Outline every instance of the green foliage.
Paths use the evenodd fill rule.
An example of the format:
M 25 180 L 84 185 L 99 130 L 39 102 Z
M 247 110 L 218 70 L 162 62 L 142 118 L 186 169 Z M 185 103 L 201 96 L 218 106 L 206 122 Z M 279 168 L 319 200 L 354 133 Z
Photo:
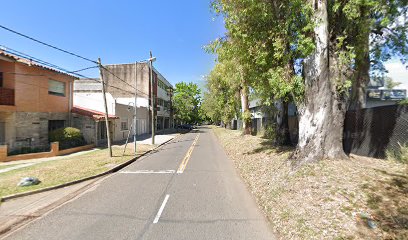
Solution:
M 263 132 L 264 130 L 263 134 L 263 137 L 269 139 L 275 140 L 277 137 L 277 130 L 275 125 L 273 124 L 269 124 L 265 126 Z
M 207 85 L 207 91 L 204 96 L 202 107 L 206 115 L 214 122 L 220 122 L 222 121 L 226 123 L 231 121 L 235 117 L 239 115 L 239 95 L 240 87 L 239 74 L 237 74 L 236 66 L 230 61 L 225 61 L 221 63 L 218 63 L 208 76 L 206 77 Z
M 400 85 L 402 84 L 400 82 L 396 82 L 390 77 L 385 77 L 385 87 L 388 89 L 392 89 Z
M 404 143 L 406 144 L 399 144 L 399 148 L 397 149 L 388 149 L 386 152 L 387 159 L 397 161 L 403 163 L 408 164 L 408 143 Z
M 176 84 L 172 101 L 173 101 L 174 113 L 175 119 L 183 123 L 194 124 L 202 121 L 203 114 L 201 108 L 201 91 L 196 83 L 188 83 L 182 82 Z
M 85 140 L 80 130 L 75 128 L 69 127 L 65 127 L 67 128 L 63 128 L 57 129 L 49 133 L 49 138 L 50 142 L 59 142 L 59 145 L 60 149 L 67 149 L 75 147 L 82 146 L 86 144 Z
M 303 65 L 304 59 L 314 54 L 316 43 L 316 27 L 324 21 L 328 23 L 328 36 L 322 36 L 329 40 L 329 78 L 337 89 L 337 97 L 334 93 L 331 97 L 345 103 L 348 97 L 349 89 L 353 86 L 353 91 L 364 86 L 369 77 L 370 66 L 373 71 L 383 70 L 382 63 L 394 56 L 399 57 L 403 62 L 408 63 L 408 0 L 341 0 L 327 1 L 327 20 L 316 16 L 314 1 L 304 0 L 273 1 L 255 0 L 213 0 L 211 6 L 216 14 L 223 16 L 227 32 L 225 36 L 217 39 L 205 47 L 206 51 L 217 55 L 217 63 L 208 79 L 208 93 L 204 95 L 204 110 L 211 119 L 219 121 L 227 121 L 239 115 L 239 99 L 236 94 L 242 89 L 249 89 L 250 94 L 257 97 L 262 105 L 271 106 L 275 100 L 292 101 L 298 103 L 309 104 L 303 101 L 305 93 L 304 77 L 312 73 L 304 71 Z
M 404 105 L 408 106 L 408 98 L 404 100 L 403 100 L 397 103 L 400 105 L 403 105 L 406 106 Z

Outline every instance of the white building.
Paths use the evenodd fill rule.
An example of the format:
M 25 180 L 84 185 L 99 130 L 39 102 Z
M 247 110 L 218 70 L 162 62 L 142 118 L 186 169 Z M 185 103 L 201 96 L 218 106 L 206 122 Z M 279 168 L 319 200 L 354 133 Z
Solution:
M 74 86 L 74 96 L 73 100 L 74 104 L 74 124 L 76 127 L 81 129 L 87 141 L 99 144 L 106 142 L 106 125 L 104 117 L 105 111 L 102 90 L 102 85 L 98 81 L 88 80 L 82 80 L 84 79 L 75 81 Z M 129 132 L 131 128 L 133 129 L 135 98 L 114 98 L 111 93 L 106 93 L 106 97 L 109 117 L 111 139 L 114 141 L 121 141 L 133 136 L 133 131 Z M 136 105 L 137 107 L 137 135 L 147 134 L 149 131 L 148 99 L 138 96 Z M 95 121 L 94 126 L 93 127 L 91 121 Z

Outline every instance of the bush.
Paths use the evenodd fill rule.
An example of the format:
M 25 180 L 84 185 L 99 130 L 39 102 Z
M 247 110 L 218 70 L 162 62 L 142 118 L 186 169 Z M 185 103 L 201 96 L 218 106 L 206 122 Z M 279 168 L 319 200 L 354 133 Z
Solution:
M 404 100 L 403 100 L 398 103 L 400 105 L 408 106 L 408 98 Z
M 275 140 L 276 140 L 277 135 L 276 132 L 276 126 L 273 124 L 267 124 L 264 128 L 263 133 L 263 137 L 268 139 Z
M 86 144 L 85 140 L 80 130 L 75 128 L 69 127 L 65 128 L 63 128 L 55 130 L 49 133 L 49 138 L 50 142 L 59 142 L 59 145 L 60 149 L 67 149 L 75 147 L 82 146 Z
M 399 149 L 390 149 L 386 151 L 386 153 L 387 159 L 394 160 L 403 163 L 408 164 L 408 143 L 402 144 L 402 145 L 398 143 L 399 145 Z

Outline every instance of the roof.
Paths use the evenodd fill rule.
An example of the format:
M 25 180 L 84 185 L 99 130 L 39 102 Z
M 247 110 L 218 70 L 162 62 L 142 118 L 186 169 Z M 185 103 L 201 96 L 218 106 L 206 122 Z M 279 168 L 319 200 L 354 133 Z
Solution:
M 57 73 L 71 77 L 75 79 L 79 79 L 79 78 L 73 75 L 60 71 L 50 67 L 45 66 L 39 63 L 38 63 L 31 59 L 23 57 L 7 52 L 7 50 L 1 49 L 0 50 L 0 56 L 3 56 L 12 60 L 16 62 L 25 64 L 29 66 L 33 66 L 41 68 L 48 71 L 52 71 Z
M 105 117 L 105 113 L 89 109 L 77 106 L 74 106 L 71 111 L 72 113 L 76 113 L 81 115 L 93 118 L 95 120 L 103 120 Z M 108 115 L 108 119 L 118 119 L 120 118 L 114 115 Z

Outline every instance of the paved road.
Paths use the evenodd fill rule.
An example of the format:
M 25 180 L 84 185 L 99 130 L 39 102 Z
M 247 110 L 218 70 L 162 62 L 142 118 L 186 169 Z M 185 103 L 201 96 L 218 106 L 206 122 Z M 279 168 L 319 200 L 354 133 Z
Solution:
M 210 130 L 203 127 L 195 131 L 183 135 L 160 148 L 155 152 L 143 158 L 119 172 L 109 177 L 87 192 L 8 236 L 7 239 L 167 239 L 274 239 L 265 219 L 257 207 L 253 199 L 214 136 Z

